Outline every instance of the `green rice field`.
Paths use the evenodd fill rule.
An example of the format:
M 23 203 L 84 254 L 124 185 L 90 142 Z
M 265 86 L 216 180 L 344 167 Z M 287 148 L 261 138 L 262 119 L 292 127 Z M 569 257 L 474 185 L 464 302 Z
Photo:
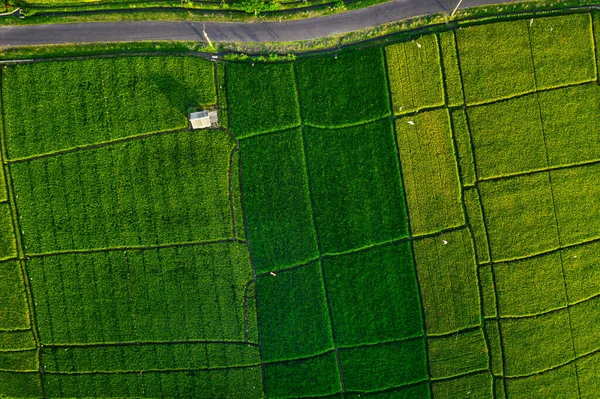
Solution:
M 472 398 L 591 399 L 600 397 L 600 91 L 599 78 L 600 12 L 578 13 L 475 25 L 379 46 L 309 56 L 283 63 L 215 62 L 188 56 L 127 56 L 81 60 L 26 63 L 3 67 L 1 81 L 0 256 L 0 398 L 220 398 L 435 399 Z M 219 107 L 219 127 L 190 131 L 186 112 L 192 106 Z

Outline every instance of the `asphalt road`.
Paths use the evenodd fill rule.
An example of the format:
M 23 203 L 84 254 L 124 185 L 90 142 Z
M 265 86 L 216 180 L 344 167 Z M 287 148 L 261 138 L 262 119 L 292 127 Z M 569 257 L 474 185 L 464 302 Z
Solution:
M 308 40 L 355 31 L 409 18 L 446 11 L 450 12 L 458 4 L 458 0 L 394 0 L 389 2 L 357 10 L 309 19 L 291 21 L 250 23 L 246 22 L 178 22 L 156 21 L 122 22 L 110 22 L 40 25 L 0 27 L 0 46 L 109 42 L 178 40 L 185 41 L 206 41 L 202 31 L 204 24 L 206 33 L 212 42 L 267 42 Z M 460 8 L 491 4 L 517 2 L 521 0 L 463 0 Z

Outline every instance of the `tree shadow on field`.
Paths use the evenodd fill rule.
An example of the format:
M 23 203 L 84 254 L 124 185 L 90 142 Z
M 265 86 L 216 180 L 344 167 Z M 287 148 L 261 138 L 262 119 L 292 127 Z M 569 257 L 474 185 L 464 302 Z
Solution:
M 167 99 L 171 106 L 185 114 L 187 114 L 187 107 L 198 106 L 198 96 L 196 92 L 193 88 L 185 86 L 183 82 L 170 75 L 154 74 L 150 76 L 150 80 L 154 83 L 159 92 Z

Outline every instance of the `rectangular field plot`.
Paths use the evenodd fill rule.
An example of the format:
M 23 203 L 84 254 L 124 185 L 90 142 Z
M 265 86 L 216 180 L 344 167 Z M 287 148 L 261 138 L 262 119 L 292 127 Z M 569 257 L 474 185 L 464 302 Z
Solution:
M 366 392 L 397 387 L 422 381 L 428 379 L 427 372 L 425 346 L 423 337 L 406 341 L 386 343 L 377 345 L 340 349 L 339 353 L 346 389 L 350 391 Z
M 0 203 L 0 260 L 12 258 L 17 255 L 17 251 L 15 237 L 13 230 L 12 220 L 10 207 L 8 203 Z M 1 181 L 0 184 L 4 184 Z
M 480 303 L 476 267 L 471 238 L 466 228 L 462 230 L 443 234 L 433 238 L 426 238 L 413 242 L 418 275 L 425 313 L 426 327 L 428 334 L 441 334 L 451 332 L 480 324 Z
M 5 397 L 24 398 L 38 398 L 43 397 L 41 389 L 40 378 L 40 373 L 36 370 L 35 372 L 29 372 L 17 373 L 4 371 L 0 371 L 0 391 Z
M 245 334 L 244 307 L 246 285 L 252 276 L 247 246 L 236 243 L 226 243 L 201 246 L 149 250 L 104 252 L 89 254 L 79 254 L 32 258 L 27 265 L 32 281 L 32 289 L 37 302 L 37 320 L 42 341 L 47 344 L 181 340 L 242 340 Z
M 450 112 L 451 114 L 452 130 L 456 144 L 456 151 L 461 178 L 463 185 L 471 185 L 475 184 L 476 177 L 475 170 L 474 157 L 470 133 L 465 111 L 461 109 Z
M 75 347 L 65 347 L 43 348 L 42 355 L 44 370 L 51 373 L 68 373 L 125 371 L 134 372 L 157 371 L 196 370 L 239 367 L 249 367 L 253 366 L 260 370 L 260 356 L 258 347 L 242 343 L 238 344 L 226 343 L 165 343 L 157 344 Z
M 600 343 L 595 332 L 600 324 L 600 297 L 596 297 L 573 305 L 569 308 L 572 328 L 575 351 L 576 356 L 582 356 L 600 350 Z
M 568 364 L 568 365 L 526 378 L 514 379 L 507 380 L 507 393 L 508 397 L 513 397 L 529 399 L 552 398 L 571 399 L 582 398 L 586 396 L 579 396 L 578 387 L 578 380 L 576 366 L 575 364 Z M 581 393 L 585 392 L 582 385 Z
M 149 397 L 192 397 L 202 399 L 224 398 L 239 399 L 257 399 L 263 397 L 260 367 L 250 367 L 200 370 L 192 371 L 170 371 L 166 372 L 156 371 L 135 372 L 131 373 L 126 372 L 110 374 L 100 373 L 78 374 L 44 373 L 44 380 L 45 391 L 48 397 L 57 398 L 90 397 L 104 397 L 108 398 L 121 397 L 126 398 Z
M 562 270 L 561 255 L 558 251 L 548 254 L 511 262 L 493 264 L 499 304 L 500 316 L 522 316 L 535 314 L 566 306 L 567 302 L 567 295 Z
M 478 263 L 485 263 L 490 261 L 490 255 L 486 227 L 485 225 L 479 192 L 476 188 L 470 188 L 463 191 L 466 213 L 467 211 L 467 220 L 472 230 L 475 247 L 476 258 Z
M 365 399 L 412 399 L 416 398 L 423 399 L 430 399 L 429 383 L 425 382 L 421 382 L 397 388 L 378 392 L 362 393 L 347 393 L 345 398 L 352 399 L 356 399 L 360 398 Z
M 257 281 L 257 302 L 259 329 L 261 335 L 263 361 L 279 361 L 309 357 L 333 348 L 333 342 L 327 302 L 319 262 L 314 262 L 306 266 L 276 273 L 276 275 L 268 274 L 259 277 Z
M 483 301 L 483 317 L 497 317 L 496 300 L 496 295 L 494 283 L 494 277 L 495 277 L 492 273 L 492 264 L 489 264 L 478 267 L 478 274 L 480 283 L 481 291 L 481 297 Z
M 423 333 L 423 328 L 418 290 L 411 250 L 409 241 L 383 246 L 324 259 L 323 263 L 326 285 L 335 331 L 335 341 L 338 346 L 345 346 L 374 343 L 418 336 Z
M 2 162 L 2 158 L 0 155 L 0 202 L 4 202 L 8 200 L 7 191 L 4 168 L 5 167 L 3 163 Z
M 357 51 L 334 57 L 330 56 L 301 61 L 296 64 L 303 121 L 308 125 L 324 127 L 342 126 L 381 118 L 390 114 L 390 109 L 383 54 L 381 48 L 373 48 L 367 50 Z
M 408 112 L 444 104 L 444 94 L 437 37 L 434 33 L 408 42 L 395 44 L 385 48 L 389 82 L 392 95 L 392 103 L 394 113 Z
M 121 57 L 114 58 L 74 61 L 34 63 L 9 67 L 2 79 L 2 94 L 5 106 L 6 140 L 10 159 L 18 158 L 145 133 L 183 128 L 187 127 L 187 107 L 216 102 L 213 64 L 205 60 L 191 57 Z
M 0 370 L 7 370 L 23 372 L 26 371 L 38 371 L 39 368 L 37 350 L 35 349 L 31 349 L 33 350 L 21 351 L 0 352 Z
M 21 330 L 17 331 L 0 331 L 0 352 L 5 351 L 24 350 L 35 349 L 36 346 L 32 330 Z
M 22 279 L 19 263 L 18 261 L 0 262 L 0 330 L 11 330 L 29 328 L 29 313 L 25 290 L 25 283 Z
M 322 252 L 327 253 L 341 252 L 404 237 L 408 234 L 405 205 L 392 125 L 389 120 L 385 119 L 364 125 L 341 129 L 327 129 L 305 128 L 307 166 L 314 205 L 315 219 Z
M 539 316 L 517 319 L 507 319 L 501 320 L 501 327 L 506 363 L 506 372 L 508 377 L 527 375 L 558 366 L 574 358 L 572 336 L 570 329 L 568 309 L 564 309 Z
M 493 379 L 489 372 L 477 373 L 479 374 L 470 375 L 444 381 L 437 381 L 433 383 L 433 398 L 438 399 L 472 398 L 490 398 L 495 397 L 493 394 Z
M 564 268 L 565 282 L 569 298 L 572 303 L 597 295 L 600 291 L 600 269 L 598 265 L 600 257 L 600 242 L 596 242 L 588 244 L 581 245 L 571 248 L 561 250 L 562 254 L 562 263 Z
M 242 162 L 242 185 L 244 204 L 248 226 L 249 239 L 253 254 L 253 259 L 257 273 L 283 268 L 304 262 L 319 255 L 313 223 L 301 131 L 297 128 L 283 132 L 245 139 L 240 142 Z
M 537 89 L 543 89 L 563 85 L 595 80 L 596 76 L 595 59 L 591 18 L 589 12 L 580 14 L 566 15 L 534 19 L 529 28 L 531 41 L 533 61 L 535 70 Z
M 491 362 L 491 371 L 494 376 L 504 376 L 503 367 L 503 352 L 502 345 L 500 337 L 499 328 L 499 322 L 495 319 L 490 320 L 486 320 L 484 324 L 487 337 L 489 344 L 489 354 Z
M 598 378 L 600 374 L 600 352 L 580 359 L 576 362 L 577 372 L 577 378 L 579 385 L 582 399 L 595 399 L 595 398 L 600 387 L 600 382 Z
M 545 148 L 544 136 L 536 94 L 487 105 L 469 108 L 468 113 L 473 141 L 475 161 L 477 166 L 477 177 L 481 179 L 541 169 L 548 166 Z
M 487 370 L 489 365 L 488 352 L 484 335 L 482 329 L 478 329 L 470 332 L 459 333 L 441 338 L 428 338 L 429 360 L 431 376 L 433 379 L 440 378 L 446 378 L 482 370 Z
M 224 239 L 232 236 L 228 173 L 230 155 L 234 144 L 226 132 L 206 132 L 188 131 L 125 142 L 104 147 L 13 164 L 11 168 L 27 253 L 41 253 L 65 250 L 151 245 Z
M 459 29 L 456 33 L 465 92 L 466 100 L 468 104 L 478 103 L 512 96 L 535 90 L 535 82 L 528 30 L 528 21 L 520 20 L 516 21 L 487 24 Z
M 502 261 L 534 254 L 557 248 L 559 244 L 553 205 L 553 196 L 551 190 L 548 171 L 531 175 L 519 176 L 497 181 L 485 181 L 480 184 L 481 196 L 491 247 L 492 261 Z M 564 230 L 561 228 L 561 238 Z M 554 194 L 558 193 L 555 187 Z
M 551 178 L 554 194 L 556 213 L 560 235 L 562 245 L 569 245 L 599 237 L 600 225 L 600 189 L 600 164 L 551 171 Z
M 600 145 L 600 87 L 594 83 L 573 87 L 563 88 L 538 93 L 549 162 L 550 166 L 557 166 L 573 164 L 600 159 L 597 149 Z
M 340 392 L 342 388 L 340 380 L 335 352 L 331 351 L 325 354 L 306 359 L 265 364 L 265 393 L 268 398 L 283 398 L 316 397 Z
M 456 39 L 454 31 L 448 31 L 439 33 L 439 38 L 441 49 L 441 56 L 444 75 L 446 94 L 446 102 L 448 106 L 457 106 L 464 103 L 461 75 L 458 63 L 458 59 L 456 45 Z
M 444 110 L 437 110 L 401 118 L 396 121 L 396 130 L 408 205 L 410 217 L 412 235 L 420 235 L 439 231 L 464 224 L 464 217 L 461 204 L 460 184 L 451 131 L 448 112 Z
M 291 63 L 272 65 L 261 63 L 254 64 L 240 63 L 228 63 L 226 67 L 228 101 L 231 120 L 230 130 L 239 138 L 258 133 L 281 130 L 300 125 L 300 117 L 293 66 Z

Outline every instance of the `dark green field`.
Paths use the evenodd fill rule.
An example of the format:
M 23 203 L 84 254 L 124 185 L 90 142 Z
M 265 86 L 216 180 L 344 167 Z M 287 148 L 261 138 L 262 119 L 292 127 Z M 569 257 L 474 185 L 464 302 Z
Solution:
M 600 394 L 600 95 L 598 72 L 599 13 L 575 14 L 483 24 L 377 47 L 302 58 L 293 63 L 214 63 L 194 57 L 121 57 L 89 60 L 44 62 L 7 66 L 1 75 L 2 103 L 0 217 L 0 397 L 23 398 L 433 398 L 597 398 Z M 205 130 L 187 130 L 187 108 L 218 105 L 221 126 Z

